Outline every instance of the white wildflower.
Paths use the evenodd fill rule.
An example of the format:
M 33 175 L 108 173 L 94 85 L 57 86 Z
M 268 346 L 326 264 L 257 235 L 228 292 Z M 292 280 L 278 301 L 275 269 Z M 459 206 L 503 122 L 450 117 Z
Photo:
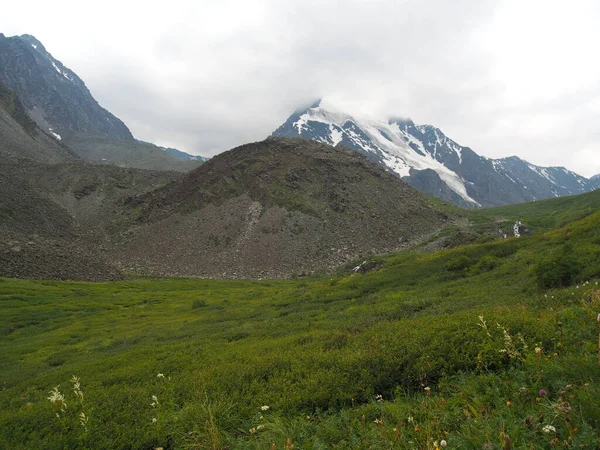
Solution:
M 49 392 L 50 396 L 46 398 L 54 404 L 60 406 L 62 411 L 63 411 L 67 408 L 67 404 L 65 400 L 64 395 L 58 390 L 59 386 L 56 386 Z
M 85 414 L 84 412 L 80 412 L 79 416 L 80 424 L 85 428 L 89 419 Z
M 445 448 L 447 446 L 447 442 L 445 440 L 441 440 L 440 443 L 440 447 Z
M 556 432 L 556 428 L 554 426 L 550 425 L 547 425 L 543 427 L 543 432 L 548 433 L 554 433 Z
M 487 336 L 491 337 L 491 335 L 488 329 L 488 327 L 483 315 L 479 315 L 481 316 L 478 316 L 479 321 L 478 326 L 479 326 L 483 329 L 484 329 L 487 335 Z
M 157 376 L 157 378 L 165 378 L 165 375 L 162 373 L 158 373 Z
M 77 398 L 78 397 L 81 402 L 83 402 L 84 396 L 80 386 L 80 378 L 74 375 L 73 375 L 70 381 L 73 383 L 73 391 Z
M 267 405 L 262 405 L 260 409 L 263 411 L 267 411 L 271 408 Z

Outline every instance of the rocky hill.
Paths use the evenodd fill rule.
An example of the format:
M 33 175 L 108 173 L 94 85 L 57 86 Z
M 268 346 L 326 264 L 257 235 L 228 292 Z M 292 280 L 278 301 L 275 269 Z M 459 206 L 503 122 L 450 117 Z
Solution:
M 43 164 L 30 160 L 20 160 L 0 155 L 0 225 L 0 276 L 27 278 L 51 278 L 94 281 L 102 281 L 123 278 L 123 273 L 107 257 L 102 246 L 110 234 L 122 232 L 121 224 L 124 199 L 152 190 L 176 179 L 180 175 L 174 172 L 157 172 L 109 166 L 96 166 L 80 163 L 58 164 Z
M 469 148 L 460 145 L 448 137 L 439 129 L 430 125 L 416 125 L 409 119 L 377 120 L 353 116 L 346 113 L 325 108 L 318 102 L 306 109 L 301 109 L 293 114 L 272 135 L 310 139 L 333 146 L 341 145 L 358 151 L 423 192 L 465 207 L 496 206 L 588 192 L 600 186 L 597 180 L 591 180 L 576 174 L 562 167 L 538 167 L 516 157 L 493 159 L 482 157 Z
M 278 277 L 330 269 L 361 255 L 396 250 L 440 228 L 449 221 L 449 216 L 435 207 L 434 202 L 356 152 L 343 148 L 335 148 L 306 140 L 275 138 L 242 146 L 219 155 L 178 180 L 150 193 L 132 198 L 128 201 L 131 218 L 136 220 L 127 233 L 115 236 L 108 253 L 125 270 L 157 274 L 229 277 Z

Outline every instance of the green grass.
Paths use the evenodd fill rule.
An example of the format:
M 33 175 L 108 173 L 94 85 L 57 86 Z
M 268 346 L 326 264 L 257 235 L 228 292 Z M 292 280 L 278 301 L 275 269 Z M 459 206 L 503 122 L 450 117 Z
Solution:
M 553 228 L 561 227 L 569 223 L 583 218 L 597 211 L 600 204 L 600 188 L 598 190 L 575 196 L 561 197 L 534 202 L 510 205 L 498 207 L 466 211 L 470 218 L 479 223 L 486 223 L 496 218 L 505 218 L 512 224 L 515 220 L 520 220 L 538 234 Z
M 362 275 L 344 273 L 331 277 L 270 281 L 231 281 L 141 278 L 115 283 L 84 283 L 0 279 L 0 448 L 174 448 L 339 448 L 403 448 L 431 449 L 444 438 L 450 448 L 600 448 L 599 374 L 597 348 L 600 292 L 594 283 L 600 276 L 600 212 L 572 222 L 580 214 L 575 211 L 560 213 L 567 225 L 535 236 L 472 245 L 434 253 L 400 253 L 381 257 L 382 269 Z M 69 404 L 64 411 L 47 399 L 56 385 Z M 73 375 L 80 377 L 83 401 L 75 397 L 70 380 Z M 79 420 L 81 411 L 88 420 L 83 427 Z M 570 256 L 567 264 L 559 264 L 567 251 Z M 487 324 L 487 330 L 480 327 L 480 315 Z M 543 432 L 547 424 L 557 431 Z

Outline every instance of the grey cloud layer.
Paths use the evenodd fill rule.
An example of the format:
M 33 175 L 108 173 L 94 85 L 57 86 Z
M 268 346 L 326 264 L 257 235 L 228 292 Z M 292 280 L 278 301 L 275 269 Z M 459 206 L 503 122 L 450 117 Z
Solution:
M 137 24 L 116 22 L 113 29 L 102 24 L 90 24 L 81 39 L 93 41 L 94 58 L 74 54 L 56 38 L 57 48 L 48 46 L 55 56 L 80 74 L 101 104 L 124 120 L 138 138 L 180 148 L 188 152 L 209 155 L 249 141 L 260 140 L 282 123 L 295 108 L 324 96 L 353 111 L 386 116 L 409 116 L 419 123 L 433 123 L 463 145 L 468 145 L 481 154 L 494 157 L 516 154 L 539 165 L 562 165 L 588 176 L 600 171 L 599 112 L 587 107 L 588 100 L 600 96 L 600 86 L 574 86 L 569 93 L 554 98 L 511 104 L 506 97 L 512 83 L 518 82 L 518 70 L 511 80 L 497 76 L 498 52 L 482 41 L 500 14 L 520 3 L 509 0 L 504 5 L 496 1 L 319 1 L 191 2 L 175 0 L 168 12 L 154 11 L 145 5 Z M 45 43 L 44 33 L 59 33 L 59 29 L 27 30 Z M 536 23 L 532 16 L 531 27 L 534 34 Z M 555 7 L 551 1 L 539 4 Z M 503 35 L 497 43 L 502 50 Z M 102 32 L 103 45 L 97 44 Z

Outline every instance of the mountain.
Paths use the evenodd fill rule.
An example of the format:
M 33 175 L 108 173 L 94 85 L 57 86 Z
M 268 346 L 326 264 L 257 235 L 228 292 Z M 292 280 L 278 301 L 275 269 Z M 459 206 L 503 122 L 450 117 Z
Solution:
M 15 93 L 0 82 L 0 154 L 8 157 L 26 159 L 47 163 L 56 163 L 72 161 L 76 161 L 80 159 L 77 155 L 64 145 L 40 129 L 31 118 Z
M 381 253 L 401 248 L 440 228 L 450 220 L 448 214 L 441 211 L 438 204 L 354 151 L 299 139 L 272 138 L 265 141 L 244 145 L 216 156 L 196 169 L 162 188 L 128 200 L 129 212 L 132 221 L 127 232 L 116 235 L 107 248 L 114 261 L 128 271 L 168 275 L 227 277 L 279 277 L 308 272 L 329 270 L 361 255 Z
M 423 192 L 465 207 L 495 206 L 588 192 L 597 184 L 562 167 L 538 167 L 516 157 L 490 159 L 479 155 L 469 148 L 460 145 L 448 137 L 439 129 L 430 125 L 417 125 L 410 119 L 379 120 L 354 116 L 341 112 L 324 108 L 319 101 L 307 108 L 296 111 L 271 135 L 310 139 L 333 146 L 344 146 L 358 151 Z
M 70 132 L 78 132 L 127 140 L 133 140 L 133 136 L 124 123 L 98 104 L 82 80 L 73 72 L 52 56 L 38 40 L 30 35 L 7 37 L 0 33 L 0 81 L 15 92 L 33 119 L 39 124 L 42 129 L 52 131 L 57 137 Z
M 159 147 L 159 148 L 167 153 L 180 159 L 187 160 L 193 160 L 203 162 L 207 161 L 209 158 L 204 157 L 199 155 L 192 155 L 182 151 L 172 148 Z
M 6 37 L 0 33 L 0 82 L 15 92 L 28 116 L 47 134 L 68 147 L 81 159 L 89 162 L 155 170 L 165 170 L 188 171 L 198 166 L 202 161 L 192 157 L 187 158 L 167 152 L 155 145 L 135 140 L 124 123 L 98 104 L 80 78 L 47 51 L 41 42 L 29 35 Z

